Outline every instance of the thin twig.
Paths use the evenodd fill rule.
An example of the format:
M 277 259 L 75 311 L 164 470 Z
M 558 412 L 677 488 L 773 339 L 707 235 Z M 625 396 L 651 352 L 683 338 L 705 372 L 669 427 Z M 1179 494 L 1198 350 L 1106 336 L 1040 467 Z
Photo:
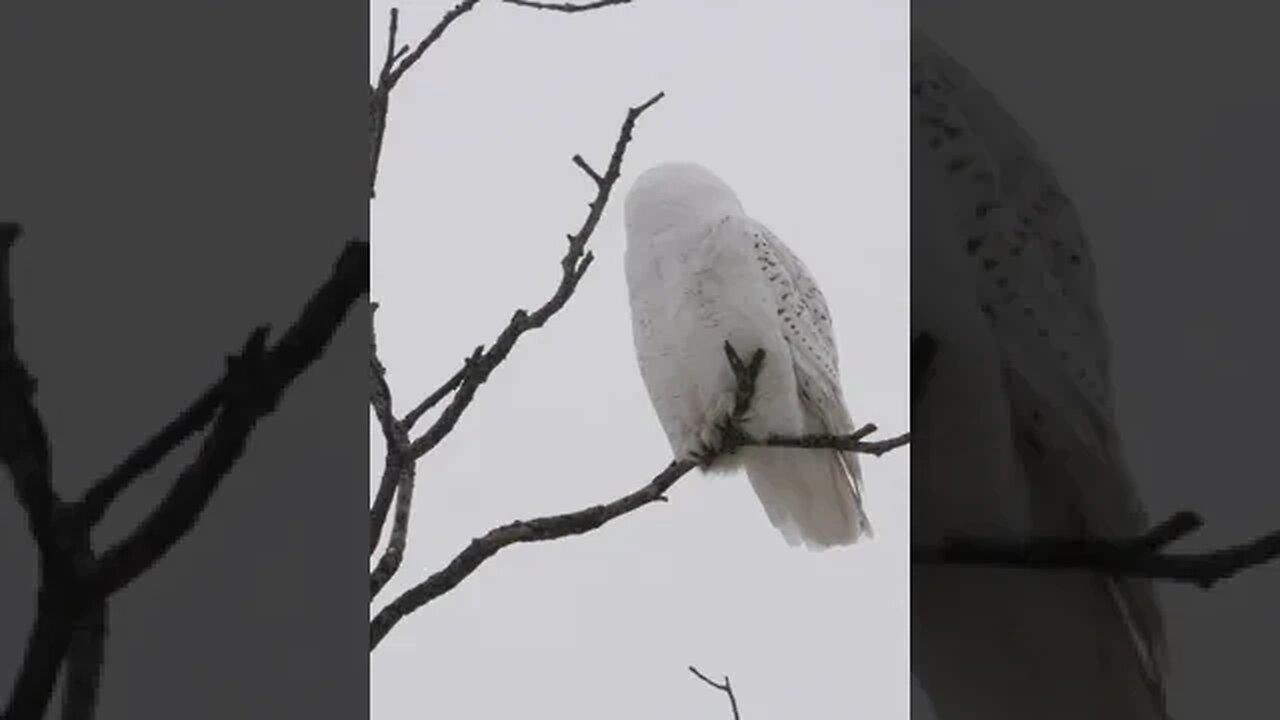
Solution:
M 726 694 L 730 702 L 732 714 L 734 720 L 740 720 L 740 717 L 735 695 L 732 689 L 729 677 L 726 674 L 722 683 L 717 683 L 709 678 L 695 667 L 691 665 L 688 670 L 701 680 L 712 687 Z

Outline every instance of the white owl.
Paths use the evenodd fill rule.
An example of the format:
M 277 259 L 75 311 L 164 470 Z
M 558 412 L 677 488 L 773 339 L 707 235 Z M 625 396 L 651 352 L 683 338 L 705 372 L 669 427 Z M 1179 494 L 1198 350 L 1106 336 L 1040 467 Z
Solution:
M 1113 413 L 1107 333 L 1099 305 L 1093 258 L 1076 211 L 1028 134 L 969 72 L 921 32 L 912 33 L 912 328 L 932 335 L 939 345 L 932 376 L 912 413 L 912 542 L 933 543 L 946 533 L 1023 538 L 1029 536 L 1133 537 L 1147 530 L 1147 520 L 1125 460 Z M 941 719 L 983 717 L 992 720 L 1153 720 L 1164 717 L 1164 625 L 1151 581 L 1095 574 L 917 566 L 912 569 L 912 661 Z
M 746 215 L 735 193 L 710 171 L 692 163 L 667 163 L 648 170 L 636 180 L 625 201 L 626 248 L 625 266 L 639 367 L 652 402 L 676 458 L 688 459 L 720 446 L 719 425 L 733 409 L 737 384 L 723 347 L 727 340 L 744 360 L 760 348 L 766 352 L 750 413 L 740 428 L 755 439 L 775 435 L 844 434 L 856 429 L 844 402 L 829 309 L 805 265 L 763 225 Z M 855 453 L 823 449 L 748 447 L 718 459 L 710 468 L 722 472 L 743 467 L 770 520 L 791 545 L 803 544 L 816 549 L 851 544 L 871 529 L 861 506 L 860 466 Z

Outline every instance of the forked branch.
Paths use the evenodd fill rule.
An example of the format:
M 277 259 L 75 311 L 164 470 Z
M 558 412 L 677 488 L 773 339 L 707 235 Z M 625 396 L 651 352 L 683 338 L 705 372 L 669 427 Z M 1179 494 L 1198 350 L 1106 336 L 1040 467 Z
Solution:
M 705 683 L 715 689 L 725 693 L 730 703 L 733 720 L 740 720 L 740 716 L 736 698 L 728 676 L 726 675 L 721 683 L 715 682 L 693 666 L 688 666 L 689 671 Z

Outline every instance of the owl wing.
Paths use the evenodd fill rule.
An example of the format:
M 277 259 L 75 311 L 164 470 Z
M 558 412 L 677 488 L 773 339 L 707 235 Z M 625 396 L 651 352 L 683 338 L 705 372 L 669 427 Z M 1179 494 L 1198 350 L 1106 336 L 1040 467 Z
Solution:
M 839 373 L 839 357 L 834 335 L 831 314 L 825 298 L 809 270 L 787 245 L 762 224 L 751 220 L 744 220 L 743 230 L 748 233 L 761 268 L 775 300 L 783 337 L 790 349 L 801 404 L 816 426 L 810 432 L 841 434 L 852 432 L 855 428 L 846 405 Z M 861 479 L 856 453 L 843 453 L 842 457 L 854 483 L 855 494 L 861 498 Z

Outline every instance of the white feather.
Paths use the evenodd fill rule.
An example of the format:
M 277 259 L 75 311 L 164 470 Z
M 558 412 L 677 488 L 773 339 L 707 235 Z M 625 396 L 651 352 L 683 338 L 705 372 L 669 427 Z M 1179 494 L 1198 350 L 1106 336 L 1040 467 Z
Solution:
M 689 163 L 667 163 L 648 170 L 637 179 L 625 201 L 627 244 L 625 264 L 640 371 L 661 424 L 676 456 L 683 459 L 720 444 L 717 427 L 732 409 L 737 384 L 722 347 L 727 340 L 744 359 L 763 348 L 765 359 L 744 431 L 757 439 L 772 435 L 841 434 L 855 430 L 844 400 L 829 310 L 810 273 L 797 257 L 763 225 L 748 216 L 732 190 L 708 170 Z M 715 470 L 745 469 L 770 521 L 790 543 L 820 548 L 851 544 L 871 530 L 861 506 L 860 468 L 856 454 L 829 450 L 750 447 L 717 461 Z

